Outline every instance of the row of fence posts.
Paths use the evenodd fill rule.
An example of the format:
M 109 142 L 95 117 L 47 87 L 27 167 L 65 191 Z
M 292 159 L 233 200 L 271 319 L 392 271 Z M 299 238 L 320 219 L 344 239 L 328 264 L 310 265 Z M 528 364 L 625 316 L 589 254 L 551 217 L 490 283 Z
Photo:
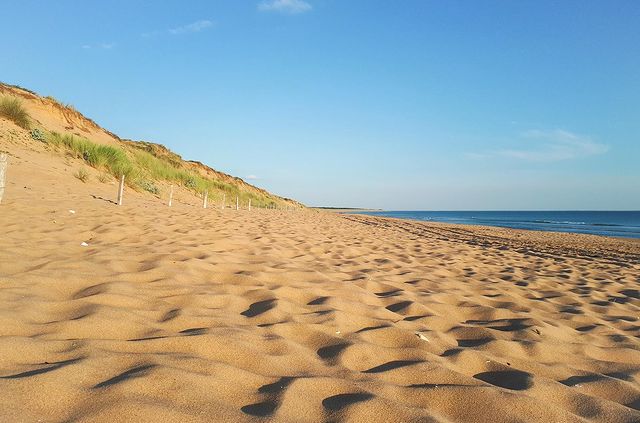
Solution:
M 122 175 L 119 182 L 117 201 L 117 205 L 122 205 L 124 192 L 125 176 Z M 6 168 L 6 157 L 4 162 L 5 166 L 2 166 L 2 155 L 0 155 L 0 202 L 2 198 L 4 169 Z M 205 190 L 203 194 L 203 209 L 208 209 L 208 190 Z M 170 208 L 173 203 L 174 185 L 171 185 L 169 194 L 168 205 Z M 221 209 L 224 210 L 226 206 L 226 193 L 223 193 L 223 197 L 221 205 Z M 240 210 L 239 196 L 236 196 L 236 210 Z M 251 203 L 251 199 L 248 199 L 248 203 L 247 207 L 248 211 L 251 211 L 252 204 Z M 273 205 L 267 208 L 280 208 Z M 286 207 L 286 210 L 292 210 L 292 207 Z
M 205 190 L 203 194 L 203 207 L 205 210 L 208 206 L 208 190 Z M 226 194 L 223 193 L 223 199 L 221 205 L 221 209 L 224 210 L 226 205 Z M 170 208 L 172 204 L 173 186 L 174 185 L 171 185 L 170 197 L 169 202 L 169 206 Z M 240 210 L 239 197 L 240 196 L 236 196 L 236 210 Z M 248 202 L 248 209 L 250 212 L 251 208 L 251 199 L 249 199 Z
M 6 172 L 8 160 L 8 155 L 5 153 L 0 153 L 0 202 L 1 204 L 5 188 Z M 119 182 L 117 200 L 117 205 L 122 205 L 123 203 L 125 176 L 121 175 Z M 169 196 L 168 205 L 170 208 L 173 202 L 174 186 L 171 184 Z M 206 189 L 203 194 L 203 207 L 205 210 L 208 206 L 208 192 Z M 224 192 L 221 207 L 224 211 L 226 204 L 226 195 Z M 239 196 L 236 196 L 236 210 L 240 210 Z M 251 211 L 251 198 L 248 201 L 248 210 Z M 271 205 L 267 208 L 276 208 L 276 205 Z M 286 207 L 286 210 L 290 210 L 294 207 Z

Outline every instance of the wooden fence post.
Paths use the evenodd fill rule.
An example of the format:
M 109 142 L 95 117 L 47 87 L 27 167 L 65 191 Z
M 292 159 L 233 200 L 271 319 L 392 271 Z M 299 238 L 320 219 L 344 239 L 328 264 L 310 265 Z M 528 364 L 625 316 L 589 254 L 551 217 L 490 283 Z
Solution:
M 0 153 L 0 202 L 1 204 L 5 188 L 6 171 L 7 167 L 8 159 L 8 155 L 5 153 Z
M 172 184 L 170 187 L 170 191 L 168 205 L 170 208 L 172 205 L 172 201 L 173 197 L 174 187 Z
M 121 175 L 118 192 L 117 203 L 119 206 L 122 205 L 123 200 L 124 184 L 125 180 L 125 176 L 123 175 Z
M 208 198 L 208 190 L 205 190 L 203 196 L 203 208 L 205 209 L 207 208 Z

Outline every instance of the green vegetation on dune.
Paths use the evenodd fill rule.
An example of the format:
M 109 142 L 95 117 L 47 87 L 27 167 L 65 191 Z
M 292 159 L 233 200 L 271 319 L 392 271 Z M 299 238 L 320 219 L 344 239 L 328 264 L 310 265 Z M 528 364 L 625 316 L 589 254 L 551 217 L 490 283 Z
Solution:
M 14 97 L 0 96 L 0 115 L 12 121 L 19 126 L 26 129 L 29 129 L 30 123 L 30 118 L 28 113 L 22 104 L 20 100 Z
M 134 181 L 138 178 L 138 173 L 134 165 L 124 150 L 115 147 L 97 144 L 86 139 L 66 134 L 64 135 L 54 132 L 45 137 L 45 142 L 59 147 L 63 147 L 75 157 L 82 159 L 94 168 L 104 170 L 116 177 L 124 174 L 126 180 Z
M 286 201 L 257 192 L 245 191 L 230 183 L 216 179 L 204 177 L 196 171 L 182 166 L 178 156 L 167 154 L 156 156 L 153 151 L 148 149 L 148 144 L 129 142 L 122 147 L 110 146 L 96 143 L 82 137 L 54 132 L 46 133 L 42 141 L 58 149 L 62 149 L 74 157 L 84 160 L 88 165 L 111 175 L 116 178 L 124 175 L 128 185 L 134 188 L 147 191 L 160 196 L 160 190 L 153 181 L 160 181 L 180 185 L 198 194 L 208 190 L 211 201 L 219 199 L 226 195 L 228 205 L 232 205 L 237 195 L 244 206 L 250 198 L 253 207 L 270 207 Z

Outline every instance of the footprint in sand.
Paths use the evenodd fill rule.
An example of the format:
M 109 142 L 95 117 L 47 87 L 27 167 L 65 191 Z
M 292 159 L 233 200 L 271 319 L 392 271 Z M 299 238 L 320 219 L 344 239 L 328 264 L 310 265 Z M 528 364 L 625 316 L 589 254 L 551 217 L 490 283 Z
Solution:
M 380 373 L 385 372 L 404 367 L 410 366 L 424 362 L 424 360 L 394 360 L 396 361 L 391 361 L 364 371 L 362 373 Z
M 355 403 L 367 401 L 375 397 L 373 395 L 366 392 L 360 393 L 352 393 L 340 394 L 332 396 L 325 398 L 322 402 L 323 407 L 328 410 L 333 411 L 337 411 Z
M 296 378 L 286 376 L 281 378 L 276 382 L 264 385 L 258 389 L 258 393 L 266 395 L 267 399 L 264 401 L 258 403 L 246 405 L 241 407 L 241 411 L 246 414 L 258 417 L 266 417 L 274 413 L 280 404 L 280 398 L 284 392 L 284 391 Z
M 334 364 L 338 356 L 348 347 L 353 344 L 349 343 L 339 343 L 333 345 L 322 347 L 317 350 L 317 355 L 324 360 L 330 364 Z
M 255 317 L 268 311 L 275 307 L 276 299 L 268 299 L 270 300 L 265 300 L 253 303 L 249 307 L 249 308 L 241 313 L 242 315 L 250 318 Z
M 472 377 L 496 386 L 512 390 L 522 390 L 529 389 L 533 384 L 531 374 L 517 370 L 508 370 L 504 371 L 489 371 L 476 374 Z
M 135 378 L 142 377 L 148 374 L 151 370 L 157 366 L 154 364 L 145 364 L 133 368 L 126 371 L 114 377 L 99 383 L 94 386 L 93 389 L 98 389 L 108 387 L 124 381 Z

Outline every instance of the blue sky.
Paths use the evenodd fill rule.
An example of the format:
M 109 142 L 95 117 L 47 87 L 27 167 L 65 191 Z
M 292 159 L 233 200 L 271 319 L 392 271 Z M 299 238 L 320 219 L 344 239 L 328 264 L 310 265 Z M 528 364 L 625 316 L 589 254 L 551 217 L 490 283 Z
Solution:
M 119 136 L 162 143 L 189 159 L 197 160 L 283 195 L 316 205 L 438 210 L 467 209 L 640 209 L 640 1 L 507 1 L 346 0 L 112 1 L 2 1 L 0 79 L 66 101 Z

